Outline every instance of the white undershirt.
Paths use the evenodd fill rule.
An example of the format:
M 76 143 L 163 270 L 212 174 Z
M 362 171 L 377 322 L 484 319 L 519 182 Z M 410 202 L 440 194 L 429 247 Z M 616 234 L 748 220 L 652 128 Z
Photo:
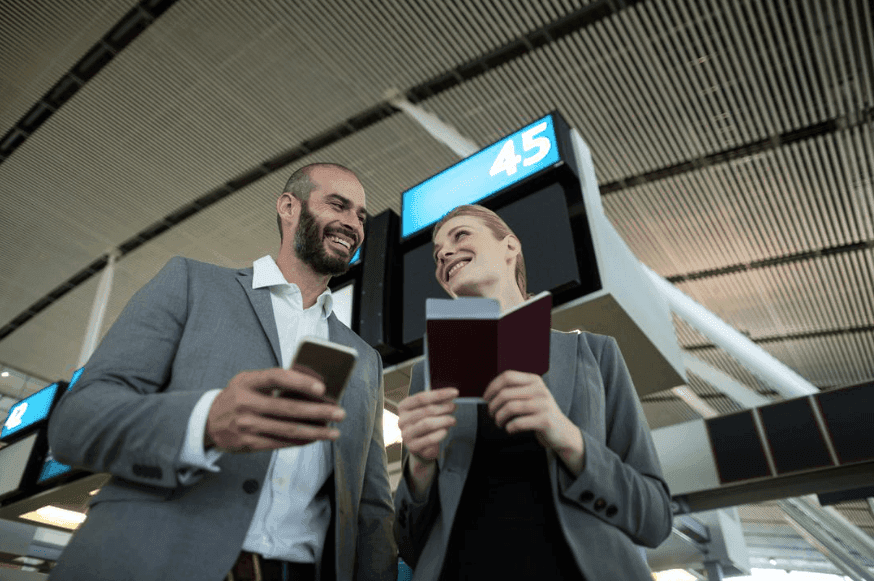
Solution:
M 314 563 L 320 558 L 331 516 L 329 498 L 315 496 L 334 469 L 331 442 L 323 441 L 303 446 L 283 448 L 273 452 L 256 509 L 242 548 L 269 558 L 298 562 Z M 301 339 L 309 334 L 328 340 L 328 319 L 334 301 L 329 290 L 321 294 L 313 306 L 304 310 L 300 288 L 287 282 L 273 259 L 268 255 L 253 262 L 253 289 L 269 287 L 282 357 L 282 367 L 287 368 Z M 203 452 L 203 438 L 208 412 L 220 388 L 205 393 L 192 411 L 180 460 L 191 468 L 179 471 L 179 482 L 184 485 L 194 482 L 201 470 L 220 471 L 216 462 L 223 454 L 214 449 Z

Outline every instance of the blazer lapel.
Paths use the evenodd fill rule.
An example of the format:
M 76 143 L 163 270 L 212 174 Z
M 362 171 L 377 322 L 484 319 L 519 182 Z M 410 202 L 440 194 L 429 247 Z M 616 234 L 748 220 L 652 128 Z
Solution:
M 552 331 L 550 339 L 550 367 L 547 373 L 543 376 L 544 382 L 550 390 L 558 406 L 565 415 L 569 415 L 571 405 L 573 400 L 574 386 L 576 382 L 576 370 L 578 337 L 576 333 L 564 333 Z
M 279 344 L 279 338 L 272 306 L 271 296 L 268 288 L 252 289 L 252 268 L 237 271 L 237 280 L 243 288 L 257 316 L 273 350 L 278 365 L 280 365 L 282 360 L 281 351 Z

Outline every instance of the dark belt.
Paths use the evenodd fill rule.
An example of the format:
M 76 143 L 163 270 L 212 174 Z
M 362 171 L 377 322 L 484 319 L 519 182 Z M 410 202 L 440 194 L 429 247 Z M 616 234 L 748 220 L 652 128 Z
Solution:
M 315 581 L 315 565 L 311 563 L 299 563 L 273 559 L 266 559 L 259 554 L 246 551 L 242 551 L 227 576 L 227 581 Z

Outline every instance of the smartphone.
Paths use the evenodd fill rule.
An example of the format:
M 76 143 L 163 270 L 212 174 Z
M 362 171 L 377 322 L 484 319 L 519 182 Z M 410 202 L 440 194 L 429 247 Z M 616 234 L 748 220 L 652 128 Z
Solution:
M 324 383 L 326 388 L 324 397 L 316 401 L 339 402 L 348 383 L 358 358 L 358 352 L 353 348 L 313 336 L 306 336 L 302 340 L 290 366 L 294 370 L 311 375 Z M 285 393 L 286 397 L 302 397 L 306 399 L 313 399 L 298 393 Z

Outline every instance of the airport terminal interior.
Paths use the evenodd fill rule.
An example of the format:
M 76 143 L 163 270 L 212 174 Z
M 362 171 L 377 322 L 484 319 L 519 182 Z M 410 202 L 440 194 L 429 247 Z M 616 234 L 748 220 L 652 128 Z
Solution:
M 874 579 L 874 240 L 874 8 L 865 0 L 189 0 L 9 0 L 0 5 L 0 415 L 5 421 L 0 455 L 0 580 L 43 580 L 85 514 L 88 495 L 108 477 L 87 473 L 46 474 L 38 436 L 26 454 L 13 454 L 44 431 L 48 412 L 131 297 L 175 255 L 239 269 L 278 249 L 275 202 L 291 172 L 309 163 L 330 160 L 355 170 L 366 190 L 371 244 L 335 290 L 352 330 L 378 319 L 383 327 L 368 339 L 383 354 L 388 413 L 407 395 L 411 365 L 421 359 L 421 335 L 402 327 L 412 319 L 403 297 L 414 250 L 432 221 L 406 231 L 414 191 L 440 198 L 454 169 L 483 164 L 510 182 L 470 195 L 500 212 L 561 184 L 555 214 L 524 213 L 542 253 L 528 262 L 549 269 L 563 249 L 576 259 L 569 279 L 531 291 L 553 290 L 555 328 L 615 335 L 627 360 L 675 503 L 671 538 L 646 554 L 655 579 L 786 578 L 787 571 L 835 575 L 821 579 Z M 400 440 L 395 417 L 386 413 L 387 455 L 393 484 L 400 478 Z M 23 402 L 48 397 L 45 413 L 26 427 Z M 380 287 L 380 303 L 361 290 Z M 71 511 L 52 515 L 46 505 Z

